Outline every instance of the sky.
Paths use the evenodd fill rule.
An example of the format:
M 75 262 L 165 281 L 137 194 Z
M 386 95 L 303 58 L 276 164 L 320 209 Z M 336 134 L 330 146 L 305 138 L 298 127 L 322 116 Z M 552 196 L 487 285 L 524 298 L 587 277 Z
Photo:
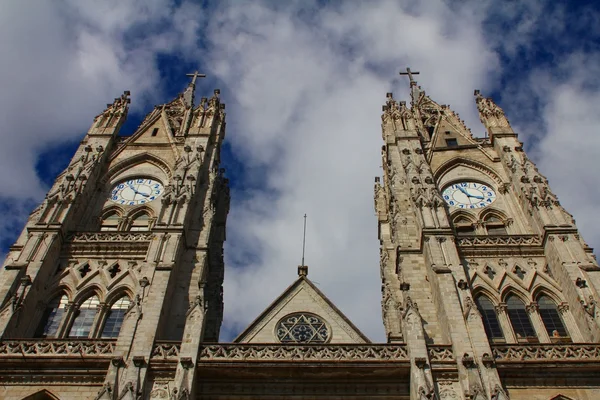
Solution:
M 484 136 L 472 95 L 476 88 L 502 106 L 524 146 L 568 211 L 572 213 L 585 240 L 591 247 L 600 247 L 600 181 L 596 158 L 600 151 L 600 5 L 594 3 L 529 0 L 502 2 L 487 0 L 453 2 L 435 1 L 224 1 L 112 0 L 102 1 L 63 0 L 54 2 L 9 0 L 0 3 L 0 225 L 0 261 L 19 234 L 30 211 L 41 202 L 57 174 L 64 169 L 95 116 L 126 89 L 132 92 L 130 117 L 121 134 L 131 134 L 147 112 L 177 95 L 189 81 L 184 75 L 197 69 L 208 76 L 197 84 L 197 97 L 208 96 L 218 87 L 227 106 L 227 131 L 222 162 L 232 185 L 225 252 L 226 269 L 224 290 L 225 316 L 220 340 L 229 341 L 237 335 L 297 277 L 296 270 L 301 261 L 303 214 L 307 214 L 306 262 L 311 280 L 373 341 L 384 341 L 380 307 L 379 245 L 373 203 L 373 177 L 382 175 L 380 116 L 387 92 L 393 92 L 397 100 L 409 100 L 407 79 L 397 74 L 408 66 L 421 73 L 415 78 L 435 102 L 447 104 L 463 118 L 475 136 Z

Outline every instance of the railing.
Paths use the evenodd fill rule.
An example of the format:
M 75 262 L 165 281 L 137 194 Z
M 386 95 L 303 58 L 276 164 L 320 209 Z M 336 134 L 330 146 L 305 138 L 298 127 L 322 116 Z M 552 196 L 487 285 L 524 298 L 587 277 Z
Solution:
M 202 346 L 200 354 L 200 362 L 221 361 L 238 362 L 267 361 L 291 361 L 296 362 L 300 361 L 335 362 L 379 362 L 400 361 L 409 362 L 406 346 L 402 345 L 343 345 L 339 344 L 319 345 L 282 345 L 260 344 L 218 344 Z
M 529 362 L 550 361 L 559 362 L 563 361 L 568 362 L 574 361 L 579 362 L 591 361 L 596 362 L 600 361 L 600 344 L 524 344 L 522 345 L 514 344 L 508 345 L 492 345 L 492 350 L 494 358 L 497 363 L 512 362 Z
M 272 344 L 215 344 L 201 346 L 199 361 L 204 362 L 266 362 L 288 361 L 325 362 L 329 361 L 334 362 L 379 362 L 398 361 L 409 362 L 406 346 L 402 345 L 340 345 L 336 344 L 324 345 L 294 345 Z M 158 342 L 154 345 L 151 360 L 167 360 L 176 361 L 179 356 L 180 346 L 178 342 Z
M 114 350 L 115 341 L 83 340 L 41 339 L 37 340 L 25 339 L 19 340 L 8 340 L 0 341 L 0 358 L 20 356 L 21 357 L 67 357 L 72 356 L 83 357 L 87 356 L 94 357 L 111 357 Z
M 167 360 L 172 360 L 177 361 L 179 356 L 180 348 L 181 347 L 180 342 L 170 342 L 166 341 L 164 342 L 156 342 L 153 347 L 151 355 L 151 359 L 160 360 L 158 359 Z
M 456 238 L 457 246 L 465 247 L 472 246 L 477 247 L 500 246 L 541 246 L 542 242 L 538 235 L 482 235 L 480 236 L 460 236 Z
M 427 346 L 428 354 L 429 358 L 432 363 L 437 362 L 453 362 L 455 361 L 453 352 L 452 345 L 438 345 L 434 346 Z
M 70 234 L 67 238 L 65 245 L 68 251 L 71 256 L 86 257 L 101 257 L 110 258 L 118 255 L 130 258 L 136 258 L 140 259 L 145 257 L 154 234 L 150 232 L 79 232 Z
M 67 241 L 75 243 L 105 242 L 134 242 L 149 241 L 153 238 L 153 233 L 147 232 L 78 232 L 68 236 Z

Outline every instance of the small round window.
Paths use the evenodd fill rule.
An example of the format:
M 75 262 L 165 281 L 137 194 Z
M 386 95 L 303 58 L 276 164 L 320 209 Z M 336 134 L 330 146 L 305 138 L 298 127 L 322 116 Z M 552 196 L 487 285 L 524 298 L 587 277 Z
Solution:
M 313 314 L 307 313 L 294 313 L 286 316 L 279 321 L 276 327 L 276 331 L 277 339 L 282 343 L 326 343 L 329 338 L 330 331 L 326 323 L 319 317 Z

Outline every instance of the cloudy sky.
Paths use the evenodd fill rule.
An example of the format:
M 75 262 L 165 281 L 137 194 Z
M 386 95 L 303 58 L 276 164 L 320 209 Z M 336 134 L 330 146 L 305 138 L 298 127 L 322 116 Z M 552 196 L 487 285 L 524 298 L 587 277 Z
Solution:
M 527 151 L 550 181 L 551 187 L 576 219 L 585 239 L 593 247 L 600 247 L 600 219 L 597 212 L 600 187 L 597 159 L 600 149 L 600 6 L 578 2 L 523 0 L 516 2 L 480 1 L 297 1 L 198 2 L 157 0 L 123 1 L 5 1 L 0 6 L 0 239 L 0 260 L 21 230 L 27 214 L 40 202 L 56 175 L 63 169 L 95 115 L 124 90 L 132 90 L 131 117 L 122 134 L 131 134 L 145 113 L 155 104 L 167 102 L 186 86 L 185 73 L 198 69 L 209 76 L 197 86 L 197 96 L 208 96 L 218 87 L 227 106 L 228 122 L 224 162 L 233 186 L 226 247 L 225 320 L 221 340 L 231 340 L 295 279 L 301 256 L 303 214 L 308 214 L 306 263 L 310 266 L 309 276 L 371 340 L 382 341 L 377 230 L 372 201 L 373 177 L 380 175 L 380 113 L 386 92 L 392 91 L 397 99 L 408 99 L 408 83 L 398 72 L 407 66 L 420 71 L 419 84 L 439 103 L 452 105 L 477 137 L 484 135 L 473 100 L 474 88 L 494 97 L 505 110 Z

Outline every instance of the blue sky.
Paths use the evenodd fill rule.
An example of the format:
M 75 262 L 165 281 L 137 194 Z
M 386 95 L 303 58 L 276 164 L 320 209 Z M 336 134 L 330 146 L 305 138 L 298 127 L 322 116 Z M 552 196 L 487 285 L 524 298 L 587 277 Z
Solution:
M 399 1 L 349 2 L 292 1 L 170 2 L 165 0 L 92 2 L 67 0 L 49 3 L 4 2 L 0 7 L 0 50 L 4 56 L 0 68 L 0 186 L 0 259 L 17 237 L 29 212 L 40 202 L 57 173 L 64 168 L 95 115 L 124 90 L 132 90 L 131 117 L 121 133 L 130 134 L 154 104 L 167 102 L 187 85 L 185 74 L 197 69 L 209 76 L 197 85 L 197 97 L 208 96 L 218 87 L 227 106 L 227 134 L 223 160 L 232 185 L 232 201 L 226 246 L 225 319 L 222 339 L 228 340 L 241 330 L 294 280 L 301 255 L 302 215 L 308 213 L 307 260 L 312 280 L 373 340 L 382 340 L 377 235 L 372 196 L 373 177 L 380 175 L 380 112 L 386 92 L 393 91 L 397 99 L 408 99 L 408 84 L 397 72 L 407 66 L 420 71 L 418 82 L 439 103 L 448 104 L 459 113 L 476 136 L 483 136 L 473 100 L 473 89 L 480 89 L 502 106 L 529 153 L 569 212 L 573 213 L 585 240 L 593 247 L 600 246 L 600 227 L 597 209 L 600 190 L 596 159 L 600 149 L 600 7 L 594 3 L 541 1 L 498 2 L 492 1 L 439 2 Z

